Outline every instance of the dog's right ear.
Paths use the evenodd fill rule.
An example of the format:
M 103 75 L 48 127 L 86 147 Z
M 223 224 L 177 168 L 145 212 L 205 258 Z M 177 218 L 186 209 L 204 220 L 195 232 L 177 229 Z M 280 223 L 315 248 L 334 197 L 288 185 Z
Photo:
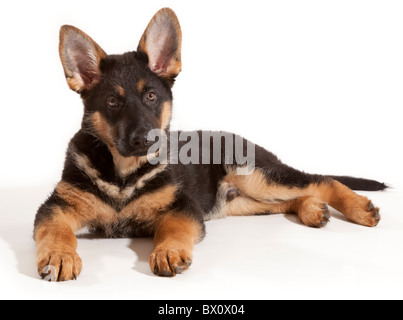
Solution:
M 82 31 L 72 26 L 64 25 L 60 31 L 60 40 L 59 51 L 67 82 L 70 88 L 76 92 L 80 92 L 91 89 L 101 80 L 100 64 L 101 60 L 106 57 L 106 53 L 101 48 L 98 44 Z

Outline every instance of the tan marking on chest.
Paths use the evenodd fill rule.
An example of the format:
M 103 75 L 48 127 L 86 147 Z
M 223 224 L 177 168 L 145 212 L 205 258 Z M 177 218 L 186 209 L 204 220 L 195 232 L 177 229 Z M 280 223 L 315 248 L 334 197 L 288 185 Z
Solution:
M 66 182 L 62 181 L 56 186 L 56 193 L 72 207 L 62 210 L 67 212 L 71 220 L 75 220 L 75 222 L 81 228 L 88 224 L 88 222 L 95 220 L 111 221 L 115 218 L 116 212 L 112 207 L 106 204 L 93 194 L 88 192 L 83 191 Z
M 105 226 L 115 224 L 121 220 L 132 219 L 137 222 L 150 224 L 151 229 L 157 225 L 162 213 L 169 208 L 171 204 L 175 201 L 177 189 L 177 185 L 167 185 L 152 193 L 144 195 L 128 204 L 119 212 L 99 199 L 97 196 L 79 189 L 66 182 L 60 182 L 56 188 L 56 191 L 61 198 L 72 206 L 62 210 L 64 218 L 68 217 L 70 225 L 78 226 L 73 229 L 78 229 L 90 224 L 102 225 Z
M 153 170 L 139 178 L 137 182 L 127 187 L 122 189 L 118 186 L 111 183 L 105 181 L 100 178 L 100 173 L 93 167 L 91 162 L 87 156 L 81 154 L 75 153 L 75 159 L 76 163 L 80 170 L 86 174 L 101 191 L 110 197 L 116 200 L 124 201 L 130 198 L 133 194 L 135 190 L 139 190 L 145 187 L 146 183 L 154 178 L 158 174 L 165 170 L 168 164 L 163 164 L 156 166 Z
M 118 213 L 120 217 L 131 217 L 135 216 L 136 220 L 147 221 L 153 220 L 157 221 L 162 212 L 168 208 L 176 199 L 177 185 L 166 185 L 166 186 L 154 192 L 144 195 L 138 199 L 131 202 L 127 205 Z
M 136 171 L 143 165 L 147 162 L 147 156 L 141 157 L 124 157 L 119 154 L 118 150 L 114 147 L 112 147 L 111 149 L 110 147 L 111 154 L 112 154 L 116 172 L 120 177 L 124 178 L 128 176 Z

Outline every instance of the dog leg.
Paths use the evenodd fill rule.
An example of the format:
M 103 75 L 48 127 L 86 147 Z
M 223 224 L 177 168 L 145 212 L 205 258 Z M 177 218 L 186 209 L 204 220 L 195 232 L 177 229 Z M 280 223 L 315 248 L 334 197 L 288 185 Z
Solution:
M 62 181 L 57 186 L 54 192 L 48 200 L 40 207 L 36 216 L 34 235 L 37 245 L 37 265 L 39 275 L 48 280 L 57 281 L 64 281 L 76 279 L 80 273 L 82 268 L 82 263 L 80 257 L 76 254 L 77 242 L 74 232 L 87 225 L 89 221 L 107 220 L 115 216 L 114 211 L 95 196 L 81 190 L 66 182 Z
M 76 252 L 77 246 L 77 241 L 74 232 L 74 224 L 70 218 L 59 208 L 55 207 L 52 212 L 52 216 L 38 224 L 35 229 L 34 235 L 37 245 L 37 262 L 38 272 L 41 277 L 50 281 L 62 281 L 73 280 L 77 278 L 81 272 L 82 268 L 82 261 Z
M 328 184 L 317 186 L 317 195 L 331 206 L 342 213 L 348 218 L 358 224 L 370 227 L 374 227 L 377 226 L 381 219 L 379 212 L 379 208 L 375 207 L 370 200 L 366 197 L 358 195 L 346 186 L 335 180 L 333 180 Z
M 308 196 L 302 197 L 292 200 L 276 203 L 267 203 L 240 196 L 225 205 L 225 216 L 242 216 L 266 214 L 268 215 L 273 214 L 297 214 L 301 221 L 307 226 L 319 228 L 324 227 L 329 222 L 330 214 L 327 204 L 323 201 L 313 196 Z
M 157 276 L 171 277 L 181 273 L 189 268 L 192 262 L 192 253 L 194 246 L 204 235 L 204 225 L 200 222 L 185 214 L 172 212 L 165 215 L 160 222 L 157 228 L 154 239 L 155 249 L 151 255 L 149 261 L 151 269 Z

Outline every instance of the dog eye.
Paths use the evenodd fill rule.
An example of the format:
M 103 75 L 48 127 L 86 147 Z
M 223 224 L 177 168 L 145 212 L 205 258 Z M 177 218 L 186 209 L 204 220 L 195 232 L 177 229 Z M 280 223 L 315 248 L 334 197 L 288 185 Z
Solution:
M 109 97 L 107 100 L 107 103 L 108 107 L 113 108 L 115 108 L 119 106 L 119 102 L 117 98 L 113 97 Z
M 148 92 L 146 95 L 146 98 L 147 100 L 152 102 L 156 100 L 157 98 L 157 97 L 156 93 L 151 91 L 152 92 Z

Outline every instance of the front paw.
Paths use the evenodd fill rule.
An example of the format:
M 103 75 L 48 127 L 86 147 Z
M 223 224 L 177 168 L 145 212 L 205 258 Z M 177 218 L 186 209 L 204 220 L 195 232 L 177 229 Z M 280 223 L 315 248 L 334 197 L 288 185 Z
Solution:
M 157 248 L 151 255 L 149 261 L 151 269 L 155 275 L 166 277 L 173 277 L 177 274 L 182 273 L 190 267 L 192 263 L 192 254 L 184 249 L 164 248 Z
M 82 268 L 82 260 L 75 251 L 66 251 L 50 250 L 42 253 L 38 252 L 37 262 L 38 272 L 42 279 L 49 281 L 61 281 L 76 280 L 81 272 Z

